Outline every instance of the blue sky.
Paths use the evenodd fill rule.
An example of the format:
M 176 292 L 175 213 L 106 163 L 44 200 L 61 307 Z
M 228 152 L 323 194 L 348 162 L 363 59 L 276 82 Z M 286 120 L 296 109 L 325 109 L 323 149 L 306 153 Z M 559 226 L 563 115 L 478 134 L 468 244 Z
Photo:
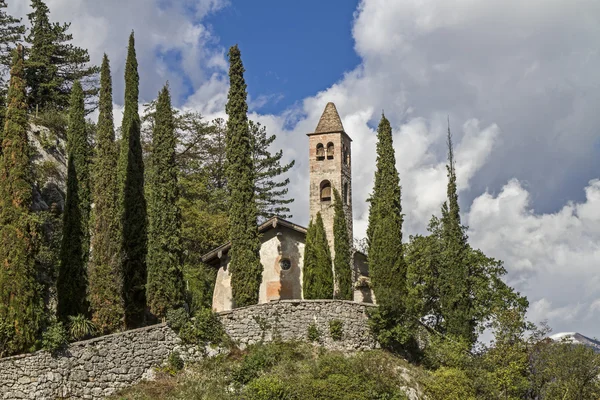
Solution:
M 535 323 L 546 319 L 556 331 L 578 331 L 589 336 L 600 336 L 600 80 L 600 0 L 327 0 L 288 1 L 196 0 L 47 0 L 55 21 L 70 21 L 75 44 L 87 48 L 95 64 L 106 51 L 112 62 L 116 122 L 122 114 L 123 74 L 127 37 L 134 28 L 141 81 L 141 102 L 152 100 L 168 79 L 177 107 L 199 110 L 208 120 L 224 116 L 228 88 L 226 52 L 231 44 L 240 44 L 251 103 L 250 117 L 278 136 L 273 150 L 284 149 L 284 158 L 297 160 L 289 176 L 295 223 L 308 224 L 308 155 L 306 133 L 313 131 L 327 101 L 334 101 L 352 141 L 354 237 L 364 237 L 368 216 L 367 198 L 371 190 L 375 163 L 375 130 L 382 108 L 392 123 L 397 166 L 401 179 L 405 240 L 412 234 L 423 233 L 432 214 L 438 214 L 445 197 L 446 182 L 444 136 L 449 115 L 454 136 L 461 215 L 473 246 L 505 262 L 508 282 L 530 298 L 529 316 Z M 28 11 L 28 1 L 9 2 L 10 11 L 23 17 Z

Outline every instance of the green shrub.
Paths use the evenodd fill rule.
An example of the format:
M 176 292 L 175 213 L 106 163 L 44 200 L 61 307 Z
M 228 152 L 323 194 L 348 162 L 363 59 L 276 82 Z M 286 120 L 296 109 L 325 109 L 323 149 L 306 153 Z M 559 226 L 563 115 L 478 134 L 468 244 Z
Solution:
M 68 123 L 68 116 L 66 112 L 64 112 L 53 110 L 49 110 L 37 114 L 37 116 L 33 119 L 33 123 L 48 128 L 52 134 L 65 139 Z
M 42 349 L 49 351 L 54 353 L 64 348 L 68 343 L 68 335 L 67 331 L 61 322 L 57 322 L 55 321 L 43 332 L 42 337 Z
M 179 371 L 183 369 L 184 367 L 184 362 L 180 355 L 178 351 L 174 351 L 170 353 L 170 354 L 167 361 L 168 362 L 168 366 L 175 371 Z
M 329 323 L 329 330 L 331 338 L 335 341 L 339 341 L 342 340 L 343 334 L 343 322 L 340 320 L 335 319 L 337 320 L 331 320 Z
M 98 331 L 94 323 L 83 315 L 79 314 L 76 316 L 69 316 L 69 335 L 72 340 L 77 341 L 91 337 L 95 335 Z
M 14 324 L 8 322 L 0 319 L 0 357 L 6 357 L 10 352 L 10 345 L 16 333 L 15 331 Z
M 193 320 L 189 321 L 182 326 L 179 331 L 179 335 L 185 343 L 203 345 L 209 344 L 218 345 L 225 344 L 226 334 L 222 324 L 216 313 L 209 309 L 204 308 L 197 312 Z
M 321 336 L 320 332 L 315 324 L 312 324 L 308 326 L 307 331 L 307 337 L 310 342 L 316 342 L 320 341 Z
M 168 326 L 172 328 L 175 332 L 179 333 L 180 331 L 190 320 L 189 316 L 187 312 L 184 308 L 180 308 L 176 309 L 172 309 L 167 311 L 166 316 L 166 321 Z
M 286 385 L 278 378 L 274 377 L 264 376 L 256 379 L 249 383 L 245 389 L 246 399 L 251 400 L 286 400 L 291 398 L 286 392 Z
M 431 399 L 440 400 L 453 400 L 457 399 L 464 400 L 475 400 L 476 398 L 472 380 L 467 375 L 465 371 L 455 368 L 442 367 L 434 372 L 426 386 L 426 391 Z

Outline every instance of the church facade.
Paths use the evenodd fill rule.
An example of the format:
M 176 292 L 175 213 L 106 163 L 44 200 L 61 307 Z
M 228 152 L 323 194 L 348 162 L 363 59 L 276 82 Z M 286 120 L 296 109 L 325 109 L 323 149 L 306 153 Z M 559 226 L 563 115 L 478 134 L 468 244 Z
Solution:
M 310 218 L 314 218 L 319 211 L 322 216 L 332 256 L 334 256 L 333 235 L 334 209 L 333 205 L 334 189 L 338 191 L 342 199 L 350 238 L 353 238 L 352 217 L 351 138 L 345 131 L 334 103 L 328 103 L 314 132 L 308 134 L 310 179 L 309 190 Z M 261 238 L 260 259 L 263 267 L 262 278 L 259 294 L 259 304 L 277 300 L 290 299 L 303 299 L 302 284 L 303 259 L 306 236 L 306 228 L 274 216 L 258 227 Z M 213 295 L 213 310 L 217 312 L 234 309 L 229 270 L 229 242 L 204 255 L 201 261 L 218 270 Z M 375 302 L 369 283 L 366 255 L 354 250 L 352 256 L 354 295 L 354 302 Z

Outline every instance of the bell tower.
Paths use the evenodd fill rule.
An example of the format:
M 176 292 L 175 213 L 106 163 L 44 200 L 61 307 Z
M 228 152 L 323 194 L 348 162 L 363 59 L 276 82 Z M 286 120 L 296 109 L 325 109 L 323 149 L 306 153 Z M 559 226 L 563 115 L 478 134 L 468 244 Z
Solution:
M 343 202 L 351 244 L 353 240 L 351 176 L 351 139 L 345 131 L 334 103 L 329 102 L 326 106 L 324 111 L 314 132 L 307 134 L 309 138 L 309 165 L 310 177 L 309 196 L 310 218 L 315 220 L 317 212 L 321 212 L 330 248 L 333 256 L 333 245 L 334 197 L 333 188 L 337 189 Z

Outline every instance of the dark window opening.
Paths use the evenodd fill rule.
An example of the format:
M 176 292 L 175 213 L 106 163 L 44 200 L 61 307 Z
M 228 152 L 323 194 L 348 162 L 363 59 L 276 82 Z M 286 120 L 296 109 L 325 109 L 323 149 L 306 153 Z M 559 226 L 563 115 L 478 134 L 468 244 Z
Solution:
M 349 202 L 349 189 L 348 191 L 349 186 L 348 183 L 345 183 L 343 189 L 343 201 L 346 206 Z
M 320 186 L 320 195 L 321 201 L 331 201 L 331 185 L 329 181 L 323 181 Z
M 320 161 L 325 159 L 325 150 L 323 144 L 319 143 L 316 148 L 316 159 Z
M 330 143 L 327 144 L 327 159 L 333 159 L 334 157 L 334 144 L 330 142 Z

